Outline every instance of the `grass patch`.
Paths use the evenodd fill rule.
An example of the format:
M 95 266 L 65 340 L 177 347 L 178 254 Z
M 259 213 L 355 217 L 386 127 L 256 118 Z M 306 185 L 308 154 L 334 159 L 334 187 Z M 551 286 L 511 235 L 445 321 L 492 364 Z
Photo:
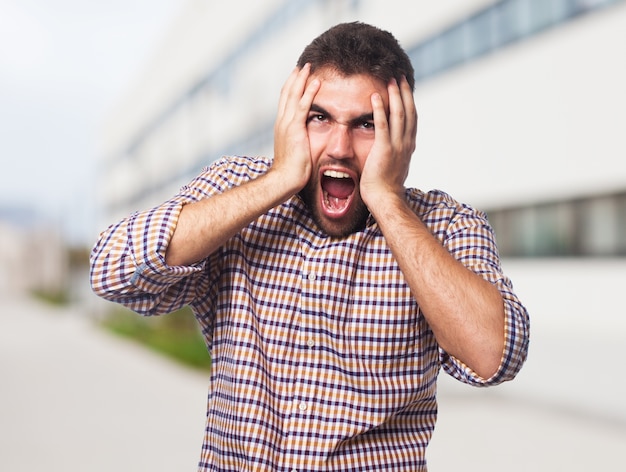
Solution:
M 36 299 L 50 305 L 57 306 L 67 306 L 70 302 L 70 298 L 68 292 L 65 290 L 52 291 L 36 290 L 32 290 L 31 295 Z
M 204 370 L 210 370 L 211 360 L 204 341 L 191 309 L 186 307 L 180 310 L 166 315 L 154 317 L 143 317 L 123 308 L 117 308 L 104 318 L 103 324 L 106 328 L 114 333 L 137 341 L 155 351 L 168 356 L 188 366 Z

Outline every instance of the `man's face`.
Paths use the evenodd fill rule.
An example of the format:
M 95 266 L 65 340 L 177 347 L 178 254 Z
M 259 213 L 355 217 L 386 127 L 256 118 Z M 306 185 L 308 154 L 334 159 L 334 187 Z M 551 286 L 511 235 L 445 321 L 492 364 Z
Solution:
M 371 95 L 377 91 L 383 98 L 386 110 L 388 110 L 388 94 L 386 84 L 374 78 L 364 75 L 343 76 L 329 69 L 321 69 L 312 74 L 308 81 L 317 78 L 321 80 L 321 86 L 313 101 L 307 122 L 307 127 L 313 166 L 311 177 L 301 194 L 319 226 L 329 235 L 335 237 L 343 237 L 363 228 L 369 213 L 361 198 L 359 189 L 360 175 L 374 141 L 375 136 Z

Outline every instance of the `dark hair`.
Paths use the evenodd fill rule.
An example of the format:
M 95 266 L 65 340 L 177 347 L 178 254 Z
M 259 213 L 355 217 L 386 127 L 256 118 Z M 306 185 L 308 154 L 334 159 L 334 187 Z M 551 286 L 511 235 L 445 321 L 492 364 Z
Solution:
M 326 67 L 329 67 L 346 76 L 358 74 L 365 74 L 378 79 L 385 83 L 394 78 L 399 81 L 404 75 L 413 90 L 414 86 L 414 70 L 407 54 L 392 34 L 373 26 L 359 22 L 337 24 L 316 38 L 305 48 L 296 64 L 301 67 L 310 62 L 312 71 Z

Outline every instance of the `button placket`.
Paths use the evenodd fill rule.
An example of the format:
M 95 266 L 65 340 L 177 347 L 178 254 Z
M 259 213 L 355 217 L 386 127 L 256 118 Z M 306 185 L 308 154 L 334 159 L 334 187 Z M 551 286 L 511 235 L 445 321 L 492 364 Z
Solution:
M 320 302 L 318 285 L 322 282 L 320 266 L 308 256 L 309 247 L 308 243 L 303 243 L 301 249 L 301 266 L 300 278 L 301 290 L 299 304 L 298 323 L 299 337 L 295 346 L 294 359 L 297 363 L 291 399 L 292 403 L 292 413 L 290 419 L 290 442 L 301 459 L 308 456 L 315 445 L 315 432 L 318 428 L 315 411 L 316 403 L 316 384 L 319 373 L 315 367 L 318 363 L 319 329 L 318 311 Z M 311 253 L 318 257 L 320 249 L 315 245 Z M 297 470 L 301 464 L 292 462 L 292 467 Z

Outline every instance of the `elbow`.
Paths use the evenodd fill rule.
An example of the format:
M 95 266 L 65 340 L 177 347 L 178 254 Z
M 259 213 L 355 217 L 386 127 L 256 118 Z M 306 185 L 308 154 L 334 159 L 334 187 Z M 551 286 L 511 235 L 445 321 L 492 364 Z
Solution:
M 475 337 L 470 341 L 465 343 L 462 347 L 457 345 L 457 349 L 450 349 L 440 344 L 440 346 L 447 354 L 452 356 L 466 368 L 485 381 L 489 380 L 498 374 L 501 368 L 505 353 L 504 339 L 499 340 L 488 340 L 484 337 L 478 342 Z
M 497 374 L 504 360 L 506 352 L 505 338 L 504 314 L 493 318 L 499 322 L 493 324 L 489 329 L 484 329 L 480 334 L 474 337 L 480 341 L 473 345 L 473 349 L 468 355 L 468 366 L 478 375 L 484 379 L 490 379 Z
M 111 301 L 115 301 L 115 296 L 120 290 L 114 290 L 107 281 L 106 277 L 96 274 L 92 272 L 90 275 L 90 286 L 93 293 L 97 296 L 106 300 Z
M 92 264 L 90 268 L 89 277 L 90 288 L 95 295 L 108 301 L 118 302 L 119 298 L 129 292 L 128 284 L 123 283 L 124 279 L 122 275 L 111 270 L 111 267 L 106 264 Z
M 487 349 L 483 352 L 480 355 L 473 364 L 469 366 L 475 373 L 485 380 L 490 379 L 495 376 L 500 369 L 504 354 L 504 340 L 499 343 L 494 343 L 494 345 L 491 349 Z
M 504 358 L 506 349 L 505 342 L 506 333 L 505 320 L 506 316 L 505 311 L 504 301 L 498 292 L 497 298 L 494 303 L 494 308 L 489 318 L 489 322 L 482 331 L 483 335 L 482 340 L 476 352 L 478 355 L 475 361 L 475 366 L 473 370 L 484 379 L 489 379 L 496 375 L 499 370 Z
M 93 293 L 99 297 L 106 298 L 106 294 L 108 293 L 106 281 L 106 277 L 103 275 L 102 270 L 97 269 L 97 268 L 92 262 L 89 273 L 89 281 L 90 287 Z

